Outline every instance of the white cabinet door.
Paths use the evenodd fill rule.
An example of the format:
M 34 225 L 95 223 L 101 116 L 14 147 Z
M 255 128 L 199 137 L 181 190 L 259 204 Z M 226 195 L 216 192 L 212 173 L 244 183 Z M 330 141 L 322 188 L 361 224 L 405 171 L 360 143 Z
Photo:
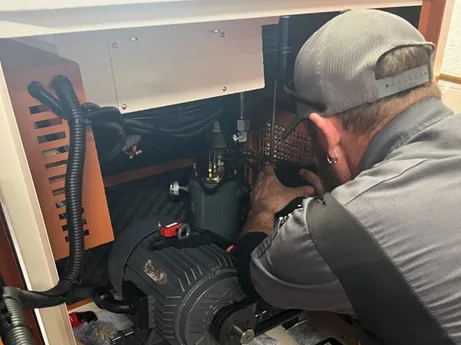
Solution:
M 39 1 L 35 0 L 22 0 L 18 1 L 3 1 L 0 11 L 30 11 L 56 9 L 65 9 L 83 7 L 109 6 L 118 5 L 140 4 L 145 3 L 175 2 L 178 1 L 196 1 L 194 0 L 43 0 Z
M 422 4 L 422 0 L 167 0 L 65 0 L 23 0 L 9 1 L 3 0 L 0 9 L 0 38 L 33 36 L 63 33 L 153 26 L 164 25 L 272 17 L 320 12 L 327 12 L 357 8 L 375 8 L 409 6 Z

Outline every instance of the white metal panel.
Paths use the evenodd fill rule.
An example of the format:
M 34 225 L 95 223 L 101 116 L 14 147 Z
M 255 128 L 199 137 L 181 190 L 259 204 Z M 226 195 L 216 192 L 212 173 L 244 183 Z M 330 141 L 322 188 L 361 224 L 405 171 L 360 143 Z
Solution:
M 269 17 L 307 13 L 336 11 L 346 8 L 370 8 L 421 5 L 422 0 L 283 0 L 196 0 L 196 1 L 156 3 L 129 5 L 104 6 L 100 7 L 33 11 L 0 12 L 0 38 L 43 35 L 70 32 L 76 32 L 111 29 L 139 27 L 186 23 L 191 23 Z
M 54 40 L 57 54 L 78 63 L 81 69 L 83 82 L 87 99 L 103 106 L 116 106 L 124 113 L 258 89 L 264 87 L 264 80 L 261 25 L 266 24 L 277 23 L 279 18 L 267 18 L 236 21 L 191 24 L 82 33 L 55 35 Z M 36 40 L 28 38 L 20 40 L 38 46 Z
M 110 48 L 118 106 L 125 111 L 133 111 L 213 97 L 263 88 L 264 80 L 261 25 L 259 20 L 245 20 L 228 22 L 197 24 L 125 30 L 111 37 Z
M 102 106 L 114 106 L 118 107 L 117 97 L 114 82 L 110 52 L 109 39 L 104 35 L 91 34 L 81 33 L 83 34 L 65 35 L 57 35 L 55 39 L 57 55 L 78 63 L 81 71 L 82 79 L 86 97 L 87 100 L 98 104 Z
M 182 1 L 196 1 L 194 0 L 124 0 L 56 0 L 18 0 L 14 1 L 3 1 L 1 11 L 26 11 L 35 10 L 58 9 L 86 7 L 106 6 L 113 5 L 121 5 L 145 3 L 171 2 Z

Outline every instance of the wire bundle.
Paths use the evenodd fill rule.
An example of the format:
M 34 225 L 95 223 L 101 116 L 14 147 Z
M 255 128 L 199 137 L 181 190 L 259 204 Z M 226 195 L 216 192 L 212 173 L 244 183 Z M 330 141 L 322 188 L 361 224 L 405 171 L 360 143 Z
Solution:
M 147 110 L 123 115 L 114 107 L 100 107 L 91 103 L 84 104 L 96 136 L 96 141 L 99 155 L 103 163 L 113 161 L 125 147 L 130 136 L 140 136 L 145 146 L 149 146 L 149 151 L 157 152 L 174 150 L 183 145 L 187 145 L 188 141 L 194 139 L 209 130 L 221 112 L 215 101 L 201 101 L 197 102 Z
M 209 106 L 214 102 L 197 102 L 189 103 L 177 106 L 173 106 L 143 111 L 131 114 L 125 115 L 125 122 L 132 134 L 147 134 L 158 133 L 163 134 L 169 137 L 178 138 L 188 138 L 196 136 L 204 132 L 209 129 L 222 111 L 218 108 L 213 109 Z

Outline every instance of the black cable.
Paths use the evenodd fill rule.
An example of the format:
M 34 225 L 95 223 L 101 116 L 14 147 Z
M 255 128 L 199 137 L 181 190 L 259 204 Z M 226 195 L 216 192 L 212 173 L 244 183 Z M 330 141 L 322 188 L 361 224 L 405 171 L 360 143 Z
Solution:
M 69 125 L 70 139 L 68 160 L 65 181 L 66 208 L 67 220 L 70 248 L 70 255 L 65 277 L 59 281 L 56 287 L 47 292 L 51 295 L 63 295 L 70 291 L 76 285 L 80 283 L 80 276 L 84 252 L 84 242 L 82 212 L 82 199 L 83 177 L 86 149 L 86 117 L 78 100 L 70 80 L 63 76 L 58 76 L 53 79 L 52 86 L 62 103 L 64 110 L 70 116 Z
M 164 127 L 172 127 L 170 126 L 177 127 L 179 123 L 180 124 L 182 125 L 190 123 L 197 120 L 197 119 L 201 119 L 199 115 L 190 116 L 186 117 L 180 116 L 180 118 L 178 119 L 172 119 L 172 118 L 165 115 L 157 118 L 141 117 L 126 118 L 127 122 L 129 120 L 144 121 L 152 123 L 159 122 L 161 122 L 163 128 Z
M 170 138 L 166 138 L 161 134 L 160 133 L 157 135 L 155 135 L 155 139 L 159 142 L 161 142 L 154 149 L 158 152 L 162 152 L 169 151 L 173 148 L 171 147 L 175 147 L 178 145 L 175 145 L 175 141 Z M 147 130 L 135 128 L 132 128 L 128 131 L 133 135 L 141 135 L 152 136 L 153 132 Z
M 129 134 L 128 131 L 129 126 L 127 126 L 125 120 L 117 107 L 101 107 L 93 103 L 88 102 L 81 105 L 95 130 L 96 137 L 100 134 L 99 130 L 108 130 L 111 141 L 108 145 L 105 139 L 104 142 L 105 146 L 113 147 L 107 152 L 99 152 L 102 162 L 108 162 L 114 159 L 123 149 Z M 99 145 L 97 149 L 101 149 Z
M 193 127 L 194 131 L 186 133 L 180 133 L 176 132 L 172 133 L 173 132 L 168 132 L 169 135 L 180 138 L 186 138 L 195 136 L 207 130 L 213 125 L 214 121 L 213 119 L 208 121 L 209 122 L 205 124 L 201 124 L 198 128 Z M 218 115 L 221 111 L 220 109 L 219 111 L 214 114 Z
M 68 119 L 68 115 L 65 112 L 59 100 L 47 91 L 40 82 L 34 81 L 28 85 L 28 91 L 30 95 L 36 99 L 42 104 L 46 106 L 51 109 L 51 111 L 58 115 L 60 118 Z
M 27 323 L 24 312 L 21 299 L 20 290 L 13 288 L 6 288 L 0 287 L 0 337 L 3 341 L 4 345 L 34 345 L 35 343 L 32 332 Z
M 59 103 L 54 100 L 55 105 L 60 104 L 64 113 L 69 120 L 68 121 L 70 136 L 69 153 L 65 179 L 66 213 L 69 241 L 69 248 L 70 252 L 69 256 L 68 265 L 64 277 L 59 280 L 55 287 L 48 290 L 39 292 L 29 291 L 21 291 L 20 294 L 23 300 L 25 307 L 36 308 L 48 307 L 65 303 L 67 293 L 80 283 L 80 275 L 83 263 L 84 249 L 84 242 L 82 212 L 82 194 L 83 176 L 86 148 L 86 127 L 87 123 L 86 116 L 79 102 L 69 79 L 63 76 L 56 76 L 52 82 L 52 86 L 59 98 Z M 38 100 L 42 101 L 44 93 L 41 92 Z M 32 88 L 40 89 L 35 82 Z M 38 95 L 33 92 L 33 96 Z M 56 115 L 60 116 L 60 112 Z
M 219 114 L 223 112 L 221 108 L 210 115 L 198 121 L 193 122 L 191 125 L 183 126 L 185 127 L 173 128 L 169 129 L 163 127 L 159 129 L 163 132 L 168 133 L 175 135 L 181 132 L 189 131 L 196 132 L 197 132 L 198 129 L 202 128 L 203 131 L 205 125 L 206 126 L 209 125 L 210 121 L 212 123 Z
M 97 306 L 101 309 L 103 309 L 113 313 L 124 314 L 133 314 L 135 311 L 135 306 L 132 302 L 128 301 L 121 300 L 117 300 L 111 292 L 104 288 L 95 288 L 92 293 L 92 299 Z
M 103 127 L 110 132 L 115 139 L 115 144 L 111 145 L 113 146 L 109 151 L 104 153 L 101 158 L 101 162 L 109 162 L 113 160 L 123 149 L 125 145 L 128 135 L 125 126 L 114 122 L 110 123 L 106 123 Z
M 139 128 L 130 128 L 129 132 L 132 134 L 137 135 L 151 135 L 154 133 L 150 130 Z
M 126 119 L 125 121 L 127 125 L 128 125 L 132 128 L 134 128 L 146 130 L 151 132 L 154 131 L 158 131 L 158 128 L 152 125 L 148 124 L 145 123 L 139 120 L 130 119 Z
M 135 130 L 139 133 L 150 133 L 147 131 L 158 132 L 163 132 L 171 136 L 180 137 L 191 137 L 196 135 L 204 131 L 209 128 L 212 124 L 214 120 L 222 111 L 220 108 L 219 110 L 204 118 L 189 125 L 182 127 L 176 124 L 174 128 L 156 127 L 156 126 L 144 123 L 142 121 L 133 119 L 125 119 L 126 123 L 130 126 L 133 131 Z
M 193 115 L 199 115 L 201 107 L 202 102 L 198 102 L 191 105 L 172 106 L 162 107 L 164 108 L 151 109 L 125 115 L 128 119 L 139 119 L 143 118 L 150 119 L 160 119 L 162 120 L 177 116 L 183 117 L 187 117 Z M 132 116 L 135 115 L 135 117 Z

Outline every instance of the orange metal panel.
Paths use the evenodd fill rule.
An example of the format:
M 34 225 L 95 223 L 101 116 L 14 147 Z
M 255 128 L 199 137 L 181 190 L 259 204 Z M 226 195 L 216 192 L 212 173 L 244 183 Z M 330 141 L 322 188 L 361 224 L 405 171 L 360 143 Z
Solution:
M 68 244 L 65 240 L 68 231 L 63 231 L 63 222 L 58 215 L 65 213 L 65 207 L 58 208 L 56 203 L 65 201 L 65 194 L 53 195 L 54 191 L 64 187 L 64 181 L 50 181 L 50 177 L 62 175 L 65 171 L 65 167 L 58 164 L 54 169 L 46 164 L 65 161 L 69 153 L 63 152 L 64 148 L 69 145 L 69 130 L 66 123 L 60 124 L 56 116 L 45 109 L 41 113 L 36 109 L 32 115 L 31 107 L 36 106 L 38 102 L 27 93 L 27 86 L 31 81 L 38 80 L 48 89 L 54 76 L 61 74 L 67 76 L 72 82 L 80 101 L 84 103 L 85 99 L 79 68 L 77 64 L 41 50 L 12 41 L 1 41 L 0 48 L 0 55 L 14 111 L 44 218 L 55 260 L 68 256 Z M 87 132 L 87 148 L 85 164 L 83 194 L 83 206 L 87 223 L 85 227 L 90 232 L 85 238 L 86 249 L 95 247 L 113 240 L 113 234 L 94 138 L 92 131 L 88 127 Z M 51 120 L 41 128 L 37 128 L 36 121 Z M 56 140 L 56 133 L 65 132 L 65 138 Z M 39 144 L 38 140 L 39 136 L 47 136 L 39 140 L 51 140 Z
M 186 167 L 192 165 L 195 159 L 193 158 L 185 158 L 148 167 L 128 172 L 106 177 L 104 179 L 104 185 L 107 187 L 147 177 Z
M 56 115 L 53 113 L 48 111 L 46 112 L 36 114 L 32 115 L 34 116 L 34 120 L 37 121 L 50 120 L 56 118 Z
M 57 162 L 67 160 L 68 156 L 68 155 L 67 151 L 66 153 L 62 153 L 51 156 L 44 157 L 44 160 L 46 164 L 54 163 Z

